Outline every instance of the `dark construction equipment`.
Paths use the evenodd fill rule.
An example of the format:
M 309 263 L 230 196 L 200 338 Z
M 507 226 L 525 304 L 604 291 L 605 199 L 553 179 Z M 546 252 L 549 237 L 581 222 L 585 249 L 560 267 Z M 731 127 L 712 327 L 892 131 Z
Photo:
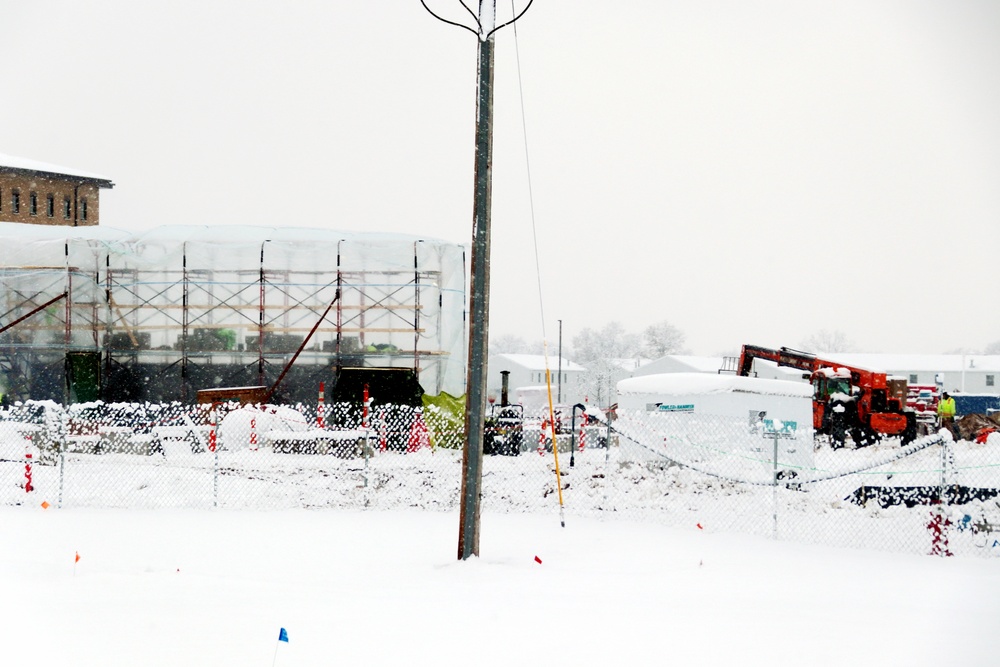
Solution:
M 817 435 L 829 435 L 833 447 L 843 447 L 849 434 L 856 447 L 872 444 L 884 436 L 900 436 L 904 445 L 914 440 L 917 434 L 915 412 L 906 408 L 907 384 L 904 378 L 888 377 L 885 373 L 849 366 L 839 362 L 821 359 L 812 354 L 783 347 L 777 350 L 744 344 L 737 368 L 737 375 L 750 376 L 754 359 L 763 359 L 775 362 L 779 366 L 795 368 L 808 372 L 806 376 L 813 385 L 813 427 Z
M 522 405 L 510 405 L 508 399 L 509 371 L 501 371 L 502 385 L 500 405 L 491 404 L 489 412 L 485 418 L 483 446 L 483 452 L 487 455 L 501 455 L 516 456 L 520 453 L 523 440 L 523 432 L 524 410 Z
M 377 367 L 347 367 L 341 369 L 337 375 L 331 391 L 330 403 L 360 403 L 367 384 L 372 405 L 387 405 L 422 407 L 423 390 L 419 383 L 416 372 L 411 368 Z

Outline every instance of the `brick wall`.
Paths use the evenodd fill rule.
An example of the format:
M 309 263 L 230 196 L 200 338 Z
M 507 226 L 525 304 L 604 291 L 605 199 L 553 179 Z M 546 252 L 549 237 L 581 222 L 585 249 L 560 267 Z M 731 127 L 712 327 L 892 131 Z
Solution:
M 78 226 L 91 226 L 99 224 L 99 188 L 92 184 L 81 184 L 79 179 L 61 179 L 57 177 L 20 172 L 0 172 L 0 221 L 47 225 Z M 36 195 L 37 207 L 36 212 L 32 214 L 31 194 Z M 19 193 L 19 213 L 14 212 L 15 192 Z M 52 199 L 52 216 L 49 215 L 49 199 L 50 195 Z M 69 214 L 67 219 L 65 203 L 69 200 Z M 83 201 L 86 201 L 86 219 L 84 219 Z

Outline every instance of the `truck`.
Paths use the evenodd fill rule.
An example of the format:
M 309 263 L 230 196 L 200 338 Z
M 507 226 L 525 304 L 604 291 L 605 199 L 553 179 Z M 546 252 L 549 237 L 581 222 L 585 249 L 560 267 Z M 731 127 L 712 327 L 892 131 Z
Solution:
M 828 436 L 833 448 L 844 447 L 849 436 L 856 448 L 874 444 L 886 437 L 900 436 L 902 444 L 906 445 L 917 438 L 917 421 L 915 412 L 906 405 L 908 391 L 906 378 L 889 376 L 885 373 L 852 366 L 831 360 L 822 359 L 813 354 L 784 347 L 777 350 L 753 345 L 743 345 L 736 370 L 738 376 L 750 376 L 755 359 L 769 360 L 780 366 L 802 370 L 812 385 L 813 395 L 812 403 L 814 432 L 819 436 Z

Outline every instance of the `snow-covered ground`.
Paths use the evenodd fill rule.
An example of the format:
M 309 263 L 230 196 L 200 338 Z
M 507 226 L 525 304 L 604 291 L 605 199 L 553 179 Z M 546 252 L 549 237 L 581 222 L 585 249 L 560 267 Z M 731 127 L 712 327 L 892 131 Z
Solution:
M 47 509 L 29 505 L 0 508 L 4 534 L 0 546 L 0 664 L 9 665 L 303 665 L 627 665 L 631 664 L 794 665 L 995 665 L 1000 659 L 995 633 L 1000 624 L 1000 559 L 943 558 L 813 546 L 647 523 L 568 516 L 564 529 L 555 514 L 483 514 L 480 559 L 457 561 L 458 512 L 325 510 L 242 511 L 175 509 Z M 281 627 L 288 630 L 289 643 L 276 642 Z

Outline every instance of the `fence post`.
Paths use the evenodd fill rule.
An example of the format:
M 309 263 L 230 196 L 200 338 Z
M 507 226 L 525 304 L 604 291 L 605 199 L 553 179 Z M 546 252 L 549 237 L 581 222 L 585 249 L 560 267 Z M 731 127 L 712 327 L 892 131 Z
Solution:
M 213 507 L 218 507 L 218 467 L 217 434 L 217 415 L 215 406 L 213 405 L 210 411 L 210 424 L 209 447 L 213 454 Z
M 943 501 L 946 488 L 953 484 L 952 475 L 953 475 L 954 455 L 952 447 L 953 441 L 943 437 L 941 445 L 941 475 L 939 496 Z
M 364 503 L 367 508 L 369 501 L 368 492 L 369 480 L 369 460 L 371 451 L 370 438 L 370 430 L 368 424 L 368 414 L 370 402 L 369 391 L 369 387 L 366 382 L 363 387 L 362 428 L 364 432 L 364 471 L 363 475 Z
M 68 417 L 65 413 L 59 416 L 58 424 L 58 428 L 55 434 L 59 448 L 59 487 L 58 492 L 57 507 L 61 509 L 63 504 L 64 480 L 65 458 L 68 430 L 68 425 L 67 423 Z
M 611 482 L 610 459 L 610 453 L 613 431 L 610 417 L 606 420 L 607 432 L 605 446 L 606 451 L 605 460 L 604 489 L 604 506 L 606 507 L 608 503 L 609 493 L 609 485 Z
M 773 486 L 773 539 L 778 540 L 778 480 L 778 445 L 779 435 L 777 430 L 775 430 L 773 441 L 773 478 L 772 482 Z

